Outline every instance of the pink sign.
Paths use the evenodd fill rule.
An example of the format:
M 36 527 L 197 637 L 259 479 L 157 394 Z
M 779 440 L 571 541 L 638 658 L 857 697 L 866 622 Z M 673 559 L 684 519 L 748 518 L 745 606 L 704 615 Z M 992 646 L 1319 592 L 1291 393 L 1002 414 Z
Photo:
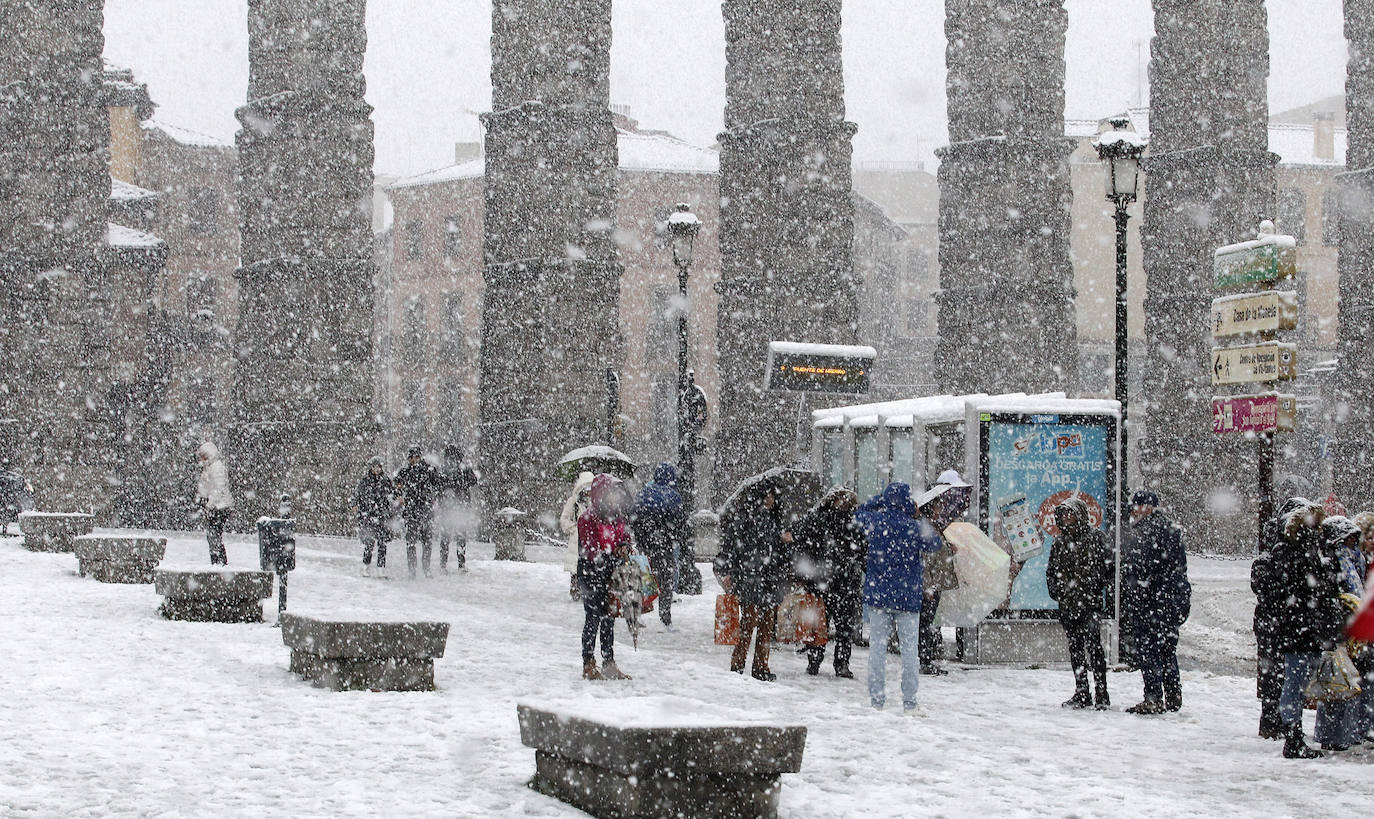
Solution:
M 1245 396 L 1217 397 L 1212 398 L 1213 432 L 1218 434 L 1232 432 L 1270 432 L 1280 430 L 1291 430 L 1294 424 L 1292 397 L 1274 394 Z

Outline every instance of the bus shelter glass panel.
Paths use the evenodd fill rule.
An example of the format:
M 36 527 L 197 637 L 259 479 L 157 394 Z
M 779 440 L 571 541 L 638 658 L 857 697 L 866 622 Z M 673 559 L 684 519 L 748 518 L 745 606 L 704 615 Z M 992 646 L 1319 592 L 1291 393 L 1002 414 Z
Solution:
M 855 430 L 856 466 L 855 491 L 860 499 L 866 499 L 876 494 L 880 488 L 878 484 L 878 452 L 876 431 L 868 429 Z
M 888 430 L 889 440 L 889 462 L 891 469 L 891 480 L 912 484 L 913 438 L 911 429 L 892 428 Z
M 845 441 L 843 431 L 837 430 L 823 432 L 822 443 L 822 454 L 823 458 L 822 473 L 827 481 L 828 486 L 846 485 L 844 450 Z

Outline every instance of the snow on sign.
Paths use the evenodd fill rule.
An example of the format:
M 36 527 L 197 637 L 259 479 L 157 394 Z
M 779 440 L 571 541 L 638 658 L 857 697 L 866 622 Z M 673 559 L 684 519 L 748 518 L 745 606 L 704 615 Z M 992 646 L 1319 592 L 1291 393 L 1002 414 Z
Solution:
M 1296 244 L 1293 236 L 1275 235 L 1263 235 L 1255 240 L 1224 246 L 1214 252 L 1214 278 L 1216 287 L 1222 289 L 1252 284 L 1264 284 L 1287 278 L 1293 278 L 1296 271 Z
M 772 341 L 769 345 L 764 387 L 768 390 L 865 394 L 869 391 L 871 370 L 877 355 L 875 348 L 864 346 L 816 344 Z
M 1232 432 L 1260 432 L 1293 431 L 1296 426 L 1296 399 L 1295 395 L 1269 393 L 1257 395 L 1221 396 L 1212 398 L 1213 432 L 1217 434 Z
M 1212 348 L 1211 384 L 1215 385 L 1251 383 L 1264 383 L 1293 380 L 1297 375 L 1297 345 L 1281 343 L 1265 343 L 1231 348 Z
M 1214 339 L 1246 334 L 1273 332 L 1296 329 L 1298 318 L 1297 292 L 1292 291 L 1266 291 L 1268 292 L 1242 294 L 1214 299 L 1211 306 L 1211 329 Z

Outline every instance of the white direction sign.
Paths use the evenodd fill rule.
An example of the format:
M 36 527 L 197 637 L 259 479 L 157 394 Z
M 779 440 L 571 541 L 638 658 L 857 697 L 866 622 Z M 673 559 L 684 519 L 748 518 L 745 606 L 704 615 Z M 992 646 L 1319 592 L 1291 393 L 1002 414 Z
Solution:
M 1297 377 L 1297 350 L 1295 344 L 1266 343 L 1230 348 L 1212 348 L 1211 381 L 1213 385 L 1253 383 L 1266 383 L 1291 380 Z
M 1216 298 L 1212 302 L 1210 323 L 1213 337 L 1218 339 L 1238 335 L 1271 332 L 1296 329 L 1298 318 L 1298 304 L 1297 293 L 1293 291 L 1269 291 Z

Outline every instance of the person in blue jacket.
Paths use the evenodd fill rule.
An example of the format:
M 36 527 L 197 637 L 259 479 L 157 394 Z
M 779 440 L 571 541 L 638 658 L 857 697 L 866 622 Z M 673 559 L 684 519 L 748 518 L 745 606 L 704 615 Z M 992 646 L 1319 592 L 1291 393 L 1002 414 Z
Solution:
M 949 487 L 939 484 L 913 501 L 908 484 L 895 481 L 858 508 L 855 518 L 867 537 L 868 547 L 864 593 L 870 627 L 868 685 L 871 704 L 876 709 L 883 709 L 886 699 L 886 643 L 894 627 L 901 643 L 902 679 L 901 687 L 904 713 L 916 713 L 919 678 L 919 626 L 923 585 L 923 553 L 938 551 L 944 542 L 929 518 L 939 515 L 939 497 Z M 918 504 L 923 515 L 918 517 Z
M 678 476 L 676 467 L 665 461 L 656 467 L 652 481 L 641 490 L 631 517 L 631 524 L 637 548 L 649 558 L 651 570 L 657 579 L 659 587 L 658 605 L 660 619 L 666 629 L 673 630 L 671 615 L 673 596 L 677 583 L 677 560 L 687 536 L 687 517 L 682 497 L 677 490 Z

